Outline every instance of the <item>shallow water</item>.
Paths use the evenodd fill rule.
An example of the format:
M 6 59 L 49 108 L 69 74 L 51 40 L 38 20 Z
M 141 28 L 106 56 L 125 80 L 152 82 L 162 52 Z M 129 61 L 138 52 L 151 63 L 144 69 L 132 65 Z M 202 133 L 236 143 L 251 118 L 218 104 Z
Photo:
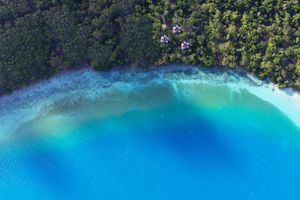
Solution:
M 116 70 L 109 73 L 98 73 L 87 70 L 83 70 L 67 73 L 0 99 L 0 144 L 0 199 L 300 199 L 300 128 L 300 109 L 298 100 L 292 95 L 272 88 L 268 85 L 239 75 L 230 71 L 205 71 L 185 66 L 167 68 L 155 69 L 145 72 L 134 69 L 126 71 Z

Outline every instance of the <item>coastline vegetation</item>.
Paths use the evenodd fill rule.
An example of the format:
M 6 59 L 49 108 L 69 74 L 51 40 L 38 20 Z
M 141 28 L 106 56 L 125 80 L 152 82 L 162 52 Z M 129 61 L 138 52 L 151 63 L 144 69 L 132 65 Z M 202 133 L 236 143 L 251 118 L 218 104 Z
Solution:
M 231 0 L 225 1 L 213 0 L 87 0 L 5 0 L 0 2 L 0 94 L 6 93 L 38 80 L 46 78 L 62 70 L 88 65 L 97 70 L 109 70 L 110 67 L 134 64 L 142 67 L 151 64 L 160 65 L 174 62 L 205 66 L 224 66 L 232 68 L 239 66 L 263 79 L 268 78 L 281 87 L 292 86 L 300 89 L 300 5 L 299 0 Z M 176 25 L 180 27 L 180 31 L 172 30 Z

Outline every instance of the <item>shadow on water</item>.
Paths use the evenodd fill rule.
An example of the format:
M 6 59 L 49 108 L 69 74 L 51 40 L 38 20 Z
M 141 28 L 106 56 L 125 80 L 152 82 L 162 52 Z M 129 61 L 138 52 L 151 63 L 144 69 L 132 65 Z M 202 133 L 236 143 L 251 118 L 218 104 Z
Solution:
M 78 181 L 73 178 L 76 177 L 71 174 L 72 170 L 68 167 L 67 163 L 63 162 L 59 155 L 54 153 L 49 150 L 44 150 L 40 148 L 29 153 L 26 157 L 26 163 L 30 169 L 36 176 L 40 181 L 46 185 L 48 190 L 59 198 L 72 199 L 72 198 L 76 199 L 74 195 L 74 191 L 78 191 L 80 185 L 77 185 Z
M 153 117 L 155 118 L 154 127 L 150 128 L 151 133 L 147 134 L 147 139 L 155 143 L 160 143 L 162 147 L 174 153 L 182 158 L 187 159 L 195 164 L 199 164 L 200 165 L 204 163 L 216 166 L 215 164 L 222 164 L 225 166 L 229 166 L 236 162 L 236 158 L 234 154 L 234 150 L 231 143 L 228 139 L 221 135 L 218 130 L 218 124 L 214 124 L 203 115 L 199 111 L 195 112 L 195 108 L 189 105 L 182 105 L 175 108 L 174 107 L 155 113 Z M 161 117 L 160 113 L 163 113 L 163 117 Z
M 160 136 L 164 144 L 168 145 L 171 149 L 187 158 L 191 158 L 195 161 L 200 162 L 205 161 L 225 162 L 231 162 L 233 158 L 229 148 L 226 143 L 226 142 L 221 139 L 207 123 L 199 125 L 196 125 L 191 122 L 185 123 L 180 127 L 178 127 L 170 134 Z M 203 123 L 203 120 L 198 122 Z

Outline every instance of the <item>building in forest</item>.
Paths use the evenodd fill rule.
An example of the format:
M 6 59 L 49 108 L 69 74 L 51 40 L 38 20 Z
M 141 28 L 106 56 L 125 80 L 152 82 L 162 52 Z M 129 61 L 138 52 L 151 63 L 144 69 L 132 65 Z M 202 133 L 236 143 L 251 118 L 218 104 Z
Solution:
M 170 40 L 168 36 L 167 35 L 163 35 L 162 37 L 161 35 L 160 42 L 164 44 L 170 43 L 169 42 Z
M 181 26 L 177 25 L 173 26 L 173 29 L 172 30 L 174 34 L 177 34 L 182 32 L 182 30 Z
M 189 49 L 190 48 L 190 44 L 188 42 L 184 41 L 181 43 L 181 49 L 186 50 L 184 49 Z

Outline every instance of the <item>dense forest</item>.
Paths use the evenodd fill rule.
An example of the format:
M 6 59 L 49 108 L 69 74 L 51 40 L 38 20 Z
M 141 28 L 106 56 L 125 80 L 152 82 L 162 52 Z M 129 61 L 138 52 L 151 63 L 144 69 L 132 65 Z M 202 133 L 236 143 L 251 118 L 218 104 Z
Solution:
M 6 93 L 35 81 L 46 78 L 62 70 L 79 67 L 90 66 L 97 70 L 107 70 L 112 67 L 133 64 L 143 67 L 152 64 L 160 65 L 170 63 L 186 63 L 203 66 L 212 66 L 241 67 L 263 79 L 268 78 L 282 87 L 291 86 L 300 87 L 300 0 L 294 0 L 139 0 L 0 0 L 0 94 Z

